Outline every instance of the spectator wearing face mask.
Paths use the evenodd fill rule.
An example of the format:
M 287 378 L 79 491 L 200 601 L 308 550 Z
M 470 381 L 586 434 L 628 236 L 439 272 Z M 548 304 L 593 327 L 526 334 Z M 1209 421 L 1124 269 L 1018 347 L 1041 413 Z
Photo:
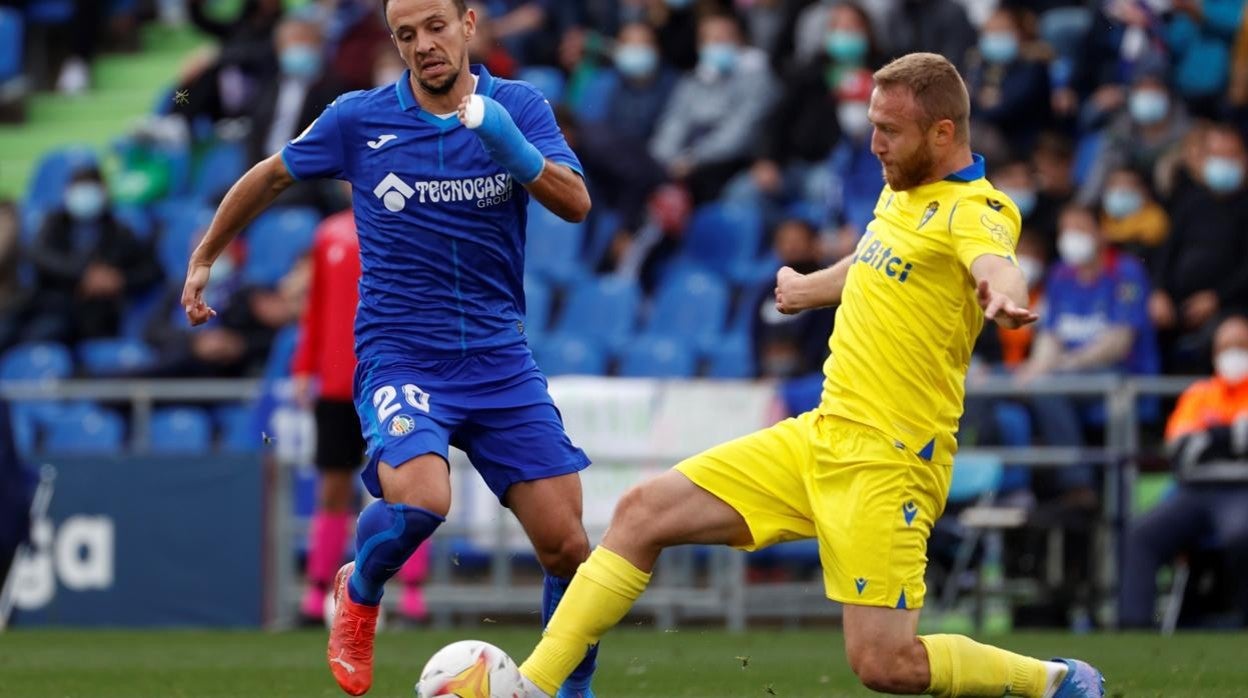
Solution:
M 996 10 L 988 17 L 970 61 L 972 68 L 968 77 L 968 87 L 971 97 L 972 131 L 982 133 L 985 128 L 993 129 L 1012 152 L 1026 152 L 1032 148 L 1041 130 L 1051 122 L 1050 89 L 1048 63 L 1053 51 L 1039 41 L 1035 33 L 1035 17 L 1025 9 L 1004 7 Z
M 1150 269 L 1154 268 L 1156 252 L 1170 233 L 1170 220 L 1165 210 L 1153 197 L 1142 174 L 1128 167 L 1120 167 L 1109 173 L 1101 203 L 1101 225 L 1108 243 L 1143 260 Z
M 1119 110 L 1104 130 L 1098 155 L 1079 192 L 1078 200 L 1085 205 L 1094 205 L 1100 198 L 1109 171 L 1124 166 L 1149 173 L 1149 183 L 1154 184 L 1157 174 L 1157 166 L 1165 159 L 1174 155 L 1180 147 L 1182 139 L 1190 126 L 1190 120 L 1181 101 L 1174 98 L 1164 79 L 1164 71 L 1159 68 L 1141 73 L 1132 85 L 1127 101 L 1125 110 Z
M 1015 373 L 1020 384 L 1029 385 L 1045 376 L 1063 374 L 1156 374 L 1159 364 L 1153 331 L 1147 315 L 1148 279 L 1143 267 L 1133 258 L 1119 254 L 1105 244 L 1093 211 L 1071 204 L 1059 216 L 1060 233 L 1058 241 L 1061 263 L 1053 268 L 1044 287 L 1045 304 L 1029 360 Z M 1084 446 L 1084 427 L 1104 425 L 1104 413 L 1099 403 L 1082 404 L 1062 395 L 1046 395 L 1030 398 L 1035 422 L 1047 446 Z M 1070 491 L 1081 488 L 1091 495 L 1096 473 L 1091 465 L 1062 468 L 1056 475 L 1060 489 Z
M 1029 231 L 1032 245 L 1040 248 L 1039 258 L 1045 263 L 1056 257 L 1056 217 L 1061 205 L 1050 198 L 1040 196 L 1037 177 L 1032 166 L 1028 161 L 1020 159 L 1005 159 L 993 169 L 990 179 L 995 187 L 1011 199 L 1018 207 L 1024 227 Z
M 868 117 L 868 106 L 873 83 L 870 71 L 863 70 L 845 74 L 838 89 L 837 122 L 841 134 L 827 161 L 828 184 L 826 193 L 827 209 L 827 222 L 836 229 L 830 256 L 839 258 L 850 253 L 874 215 L 874 208 L 883 184 L 883 176 L 878 159 L 871 149 L 872 126 Z
M 1159 569 L 1185 550 L 1215 546 L 1221 553 L 1233 581 L 1239 626 L 1248 626 L 1248 531 L 1248 479 L 1225 481 L 1204 479 L 1213 464 L 1239 464 L 1248 473 L 1248 318 L 1232 315 L 1217 327 L 1214 344 L 1214 375 L 1191 386 L 1182 394 L 1166 428 L 1166 450 L 1179 483 L 1175 490 L 1144 516 L 1132 523 L 1125 539 L 1119 622 L 1124 629 L 1153 627 L 1157 593 L 1156 580 Z
M 1245 188 L 1245 147 L 1239 132 L 1229 125 L 1218 125 L 1207 130 L 1199 176 L 1201 185 L 1184 189 L 1173 202 L 1170 210 L 1173 223 L 1170 237 L 1158 252 L 1154 278 L 1157 289 L 1150 301 L 1150 313 L 1158 328 L 1168 331 L 1171 370 L 1187 372 L 1205 372 L 1214 323 L 1220 314 L 1248 310 L 1248 236 L 1243 228 L 1248 216 L 1248 192 Z
M 621 24 L 640 22 L 649 25 L 654 31 L 663 62 L 682 72 L 695 68 L 698 61 L 698 36 L 699 12 L 705 8 L 707 0 L 620 0 L 619 17 Z
M 752 319 L 751 334 L 758 375 L 765 377 L 790 378 L 818 372 L 828 354 L 827 339 L 831 332 L 835 313 L 835 308 L 825 308 L 795 315 L 782 314 L 776 308 L 773 284 L 768 283 L 752 298 L 756 309 Z M 787 219 L 777 226 L 773 238 L 773 252 L 781 264 L 804 274 L 822 269 L 818 233 L 808 222 L 798 219 Z
M 578 152 L 593 190 L 594 199 L 620 214 L 623 234 L 629 238 L 641 223 L 647 198 L 654 189 L 666 180 L 666 172 L 649 154 L 647 146 L 677 81 L 675 73 L 661 58 L 653 29 L 645 23 L 633 22 L 624 25 L 617 36 L 612 56 L 614 69 L 611 76 L 601 120 L 586 124 L 578 132 Z
M 128 294 L 150 287 L 162 276 L 151 246 L 141 241 L 112 215 L 106 188 L 99 170 L 92 166 L 73 173 L 66 188 L 61 208 L 49 214 L 30 248 L 30 257 L 36 273 L 36 289 L 31 323 L 26 329 L 27 339 L 60 341 L 70 343 L 89 338 L 113 336 L 118 332 L 122 313 Z
M 731 177 L 749 163 L 750 150 L 765 116 L 776 96 L 776 86 L 765 53 L 743 45 L 740 26 L 734 15 L 726 13 L 706 14 L 698 23 L 699 62 L 697 68 L 680 79 L 659 122 L 649 152 L 665 169 L 670 178 L 687 186 L 697 204 L 714 200 Z
M 827 178 L 816 164 L 825 160 L 841 135 L 837 127 L 842 84 L 850 74 L 875 68 L 876 51 L 867 16 L 856 4 L 834 5 L 828 12 L 824 51 L 799 67 L 790 70 L 783 82 L 779 99 L 768 115 L 757 142 L 757 157 L 749 170 L 735 178 L 728 190 L 728 198 L 764 201 L 773 204 L 783 204 L 795 199 L 817 200 Z M 854 127 L 870 126 L 865 120 Z

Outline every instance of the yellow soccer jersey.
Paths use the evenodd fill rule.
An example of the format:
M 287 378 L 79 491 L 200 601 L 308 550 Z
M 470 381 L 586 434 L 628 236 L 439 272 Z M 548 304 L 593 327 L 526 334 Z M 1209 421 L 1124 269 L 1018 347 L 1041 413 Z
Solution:
M 829 346 L 831 353 L 824 366 L 825 378 L 820 411 L 875 427 L 930 462 L 950 464 L 957 447 L 956 434 L 963 407 L 964 383 L 972 349 L 984 322 L 969 266 L 982 254 L 1000 255 L 1014 261 L 1021 219 L 1016 205 L 984 179 L 984 160 L 976 154 L 973 164 L 941 181 L 897 193 L 885 186 L 874 210 L 874 217 L 854 253 Z

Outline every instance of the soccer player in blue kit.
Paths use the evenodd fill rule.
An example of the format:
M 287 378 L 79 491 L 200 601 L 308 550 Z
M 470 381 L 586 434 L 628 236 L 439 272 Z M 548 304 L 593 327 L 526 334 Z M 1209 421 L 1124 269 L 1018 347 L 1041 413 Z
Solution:
M 302 134 L 245 174 L 226 195 L 201 243 L 191 256 L 182 302 L 191 324 L 199 325 L 216 314 L 202 299 L 213 261 L 244 226 L 295 181 L 313 178 L 345 179 L 352 185 L 362 267 L 355 331 L 355 402 L 369 449 L 363 480 L 377 500 L 359 514 L 355 560 L 339 570 L 334 586 L 336 604 L 326 657 L 334 677 L 346 693 L 360 696 L 371 687 L 376 616 L 384 584 L 445 519 L 451 500 L 447 445 L 463 448 L 488 486 L 522 523 L 546 572 L 542 616 L 547 620 L 589 548 L 581 522 L 582 496 L 579 472 L 589 464 L 586 455 L 570 441 L 524 338 L 523 262 L 527 203 L 530 195 L 565 220 L 584 220 L 591 205 L 579 162 L 563 138 L 547 101 L 531 85 L 492 77 L 483 67 L 468 64 L 467 42 L 474 32 L 476 16 L 461 0 L 381 0 L 393 42 L 409 68 L 396 84 L 341 96 Z M 591 696 L 592 653 L 561 689 L 561 696 Z

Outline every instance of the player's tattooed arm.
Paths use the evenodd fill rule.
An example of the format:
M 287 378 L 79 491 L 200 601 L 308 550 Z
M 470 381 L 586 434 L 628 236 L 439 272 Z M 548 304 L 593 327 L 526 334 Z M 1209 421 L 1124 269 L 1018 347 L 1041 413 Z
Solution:
M 840 303 L 848 272 L 855 255 L 849 255 L 830 267 L 808 274 L 803 275 L 786 266 L 778 270 L 775 293 L 777 310 L 785 314 L 794 314 L 804 310 L 835 305 Z
M 283 191 L 295 181 L 278 153 L 255 165 L 234 184 L 223 199 L 202 239 L 190 256 L 187 275 L 181 301 L 191 325 L 200 325 L 217 314 L 203 300 L 203 292 L 208 283 L 212 264 L 236 236 Z

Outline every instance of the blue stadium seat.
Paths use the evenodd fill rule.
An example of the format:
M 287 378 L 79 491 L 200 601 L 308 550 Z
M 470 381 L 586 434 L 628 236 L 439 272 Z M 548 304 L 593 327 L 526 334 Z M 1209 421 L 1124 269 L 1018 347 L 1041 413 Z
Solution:
M 278 332 L 272 342 L 263 377 L 267 379 L 276 379 L 288 377 L 290 373 L 290 366 L 298 343 L 299 329 L 297 325 L 289 325 Z
M 215 410 L 214 415 L 218 433 L 218 446 L 220 450 L 232 453 L 244 453 L 257 451 L 262 445 L 261 431 L 257 425 L 255 412 L 249 405 L 225 405 Z
M 1004 471 L 1003 463 L 999 457 L 966 453 L 959 453 L 955 457 L 951 482 L 947 499 L 950 504 L 973 502 L 983 495 L 996 493 L 1000 486 Z
M 245 148 L 241 142 L 218 141 L 200 155 L 192 177 L 191 194 L 204 202 L 215 203 L 237 180 L 245 171 L 247 167 Z
M 299 207 L 288 207 L 266 211 L 251 224 L 247 232 L 248 253 L 243 269 L 243 279 L 245 283 L 269 287 L 274 286 L 292 267 L 297 259 L 306 253 L 311 246 L 316 229 L 322 219 L 314 209 Z
M 193 407 L 166 407 L 153 410 L 150 433 L 150 447 L 153 452 L 167 454 L 202 454 L 208 452 L 212 443 L 212 423 L 204 409 Z
M 35 449 L 38 439 L 38 429 L 36 420 L 29 410 L 21 409 L 20 403 L 15 403 L 10 413 L 11 417 L 12 431 L 16 447 L 20 455 L 29 456 Z
M 712 273 L 701 271 L 681 271 L 668 276 L 657 291 L 656 298 L 648 321 L 643 329 L 643 334 L 659 336 L 684 337 L 687 341 L 700 345 L 709 345 L 722 331 L 728 314 L 729 292 L 725 284 Z
M 727 273 L 736 266 L 757 258 L 760 254 L 763 236 L 763 217 L 758 207 L 741 203 L 710 203 L 699 208 L 694 214 L 688 226 L 680 254 L 682 259 L 721 273 Z
M 533 199 L 528 207 L 528 218 L 526 240 L 526 263 L 529 272 L 547 279 L 560 286 L 567 285 L 587 276 L 587 272 L 581 263 L 581 253 L 586 233 L 584 223 L 574 223 L 563 220 Z
M 619 358 L 619 375 L 629 377 L 685 378 L 694 376 L 696 369 L 696 355 L 690 345 L 675 337 L 641 336 L 633 339 L 621 350 Z
M 77 351 L 80 364 L 89 376 L 104 376 L 140 370 L 153 364 L 156 358 L 154 351 L 141 340 L 124 338 L 99 338 L 82 341 L 78 346 Z
M 552 105 L 558 103 L 562 100 L 565 86 L 565 77 L 560 69 L 549 66 L 529 66 L 521 69 L 516 76 L 519 80 L 530 83 L 540 91 Z
M 32 24 L 55 25 L 65 24 L 71 21 L 75 10 L 73 0 L 33 0 L 27 7 L 27 18 Z
M 784 381 L 778 386 L 779 396 L 789 416 L 795 416 L 815 408 L 820 402 L 824 377 L 820 371 Z
M 526 308 L 525 333 L 530 338 L 539 337 L 548 329 L 550 322 L 551 309 L 553 301 L 552 292 L 548 285 L 543 281 L 527 274 L 524 279 L 525 303 Z
M 20 207 L 21 241 L 27 245 L 33 242 L 42 228 L 43 222 L 47 212 L 46 210 L 23 203 Z
M 156 206 L 154 210 L 156 219 L 160 223 L 161 231 L 156 243 L 158 259 L 167 281 L 175 285 L 185 276 L 188 260 L 197 236 L 209 225 L 214 214 L 214 209 L 182 199 L 171 199 Z
M 633 329 L 641 300 L 641 291 L 633 280 L 611 277 L 600 277 L 580 284 L 571 290 L 556 326 L 557 333 L 580 335 L 601 343 L 610 350 L 615 349 L 627 339 Z
M 58 343 L 24 343 L 11 348 L 0 357 L 0 380 L 49 380 L 69 378 L 73 372 L 73 360 L 68 348 Z
M 84 454 L 114 454 L 124 448 L 125 428 L 124 420 L 116 413 L 92 404 L 82 404 L 72 407 L 67 406 L 59 418 L 44 422 L 44 450 L 59 453 Z
M 754 377 L 755 367 L 750 336 L 739 333 L 735 333 L 726 336 L 712 345 L 705 347 L 707 362 L 706 375 L 711 378 L 732 379 L 744 379 Z
M 62 202 L 65 188 L 72 174 L 81 168 L 98 164 L 98 160 L 93 150 L 86 146 L 77 145 L 55 149 L 47 152 L 41 157 L 29 182 L 23 205 L 33 210 L 46 211 L 59 207 Z
M 141 240 L 150 240 L 154 232 L 155 223 L 152 217 L 145 208 L 135 205 L 118 205 L 113 208 L 113 214 L 115 218 Z
M 592 123 L 601 121 L 606 117 L 610 99 L 619 83 L 619 77 L 615 71 L 599 70 L 586 82 L 582 85 L 573 107 L 574 112 L 578 120 L 585 123 Z
M 548 336 L 535 343 L 534 356 L 537 363 L 546 375 L 604 375 L 607 367 L 607 355 L 593 340 L 577 335 L 566 334 Z
M 619 228 L 621 218 L 616 210 L 604 208 L 600 210 L 596 209 L 591 213 L 588 238 L 583 251 L 582 257 L 588 269 L 595 269 L 606 255 Z
M 0 6 L 0 84 L 21 75 L 23 70 L 24 30 L 24 23 L 21 13 L 14 9 Z

